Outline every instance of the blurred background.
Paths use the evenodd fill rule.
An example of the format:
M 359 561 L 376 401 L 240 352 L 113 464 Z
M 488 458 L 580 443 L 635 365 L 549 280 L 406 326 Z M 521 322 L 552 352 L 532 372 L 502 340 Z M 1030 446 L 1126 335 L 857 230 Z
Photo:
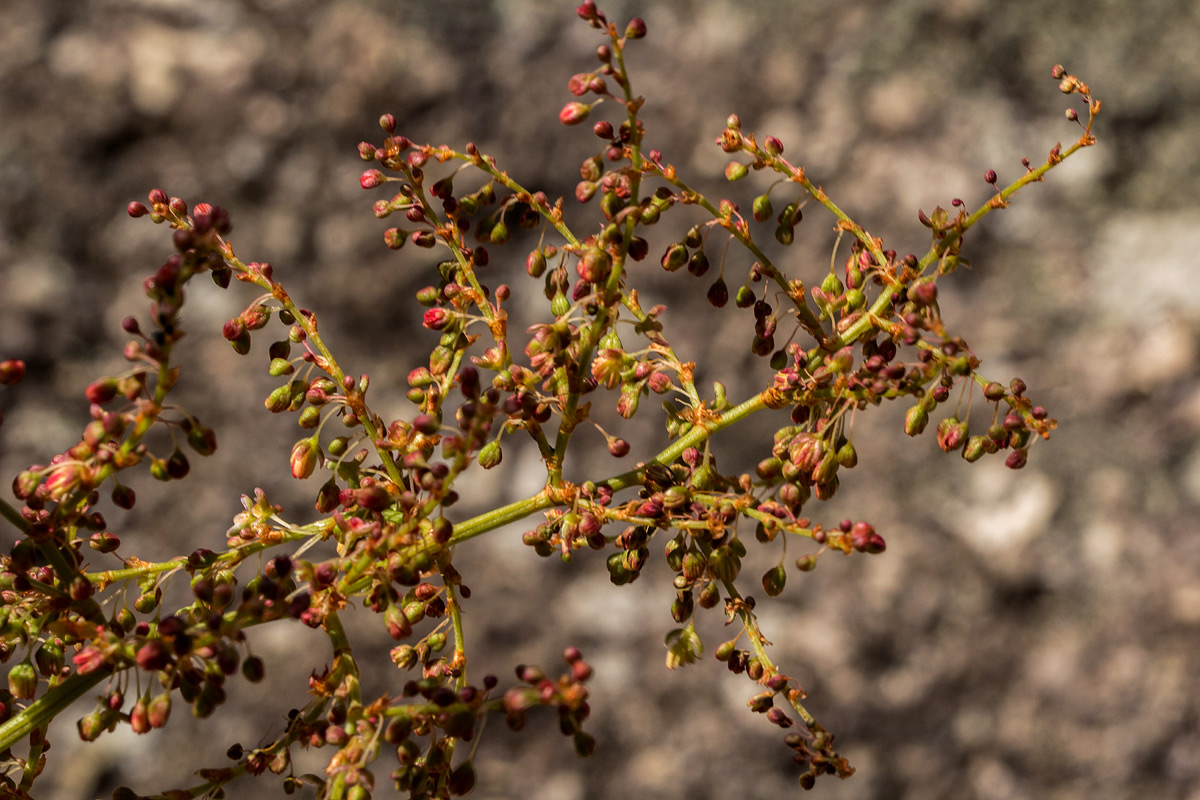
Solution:
M 1001 382 L 1020 375 L 1061 424 L 1021 472 L 941 455 L 931 435 L 908 440 L 899 407 L 859 416 L 856 440 L 861 460 L 819 519 L 870 518 L 889 542 L 885 555 L 823 560 L 814 574 L 791 573 L 786 592 L 759 615 L 780 664 L 810 691 L 809 705 L 859 771 L 850 781 L 820 780 L 814 798 L 1200 798 L 1200 282 L 1195 273 L 1200 243 L 1200 6 L 1184 1 L 1034 3 L 973 0 L 687 2 L 601 4 L 616 22 L 644 15 L 650 35 L 628 51 L 635 89 L 646 97 L 647 141 L 701 188 L 747 203 L 767 182 L 726 187 L 715 137 L 732 111 L 749 131 L 781 137 L 788 155 L 856 219 L 901 253 L 928 247 L 916 210 L 986 199 L 985 168 L 1012 181 L 1024 155 L 1039 164 L 1053 143 L 1078 137 L 1049 69 L 1058 62 L 1087 81 L 1103 104 L 1098 141 L 969 234 L 964 252 L 974 266 L 941 283 L 941 311 Z M 295 299 L 317 311 L 325 336 L 350 372 L 369 372 L 380 412 L 411 415 L 403 379 L 427 345 L 412 293 L 430 281 L 435 254 L 385 249 L 354 146 L 382 138 L 375 119 L 392 111 L 409 138 L 459 146 L 472 139 L 528 187 L 571 198 L 578 163 L 595 152 L 597 139 L 556 122 L 570 74 L 593 69 L 598 34 L 576 19 L 571 2 L 96 0 L 71 4 L 8 0 L 0 8 L 0 356 L 26 359 L 30 377 L 0 395 L 0 472 L 7 477 L 74 444 L 87 417 L 83 389 L 93 378 L 123 370 L 121 318 L 147 313 L 139 284 L 170 252 L 168 232 L 123 211 L 152 188 L 230 209 L 239 256 L 269 262 Z M 782 797 L 799 790 L 780 735 L 744 707 L 754 688 L 710 658 L 672 674 L 662 666 L 672 590 L 659 556 L 634 586 L 611 587 L 599 557 L 542 562 L 519 543 L 520 528 L 475 540 L 456 560 L 477 600 L 467 605 L 473 677 L 529 661 L 554 669 L 563 646 L 578 645 L 596 668 L 589 728 L 600 740 L 595 758 L 580 762 L 548 713 L 514 736 L 495 720 L 480 739 L 476 797 L 582 800 L 623 797 Z M 219 547 L 242 494 L 262 485 L 296 522 L 308 521 L 316 485 L 286 478 L 295 418 L 269 418 L 259 404 L 270 387 L 262 338 L 248 359 L 234 357 L 219 328 L 253 298 L 237 284 L 224 294 L 200 281 L 189 293 L 179 402 L 217 430 L 221 447 L 181 484 L 158 488 L 143 474 L 135 512 L 108 517 L 125 553 L 151 560 L 198 546 Z M 193 767 L 225 765 L 224 749 L 280 730 L 286 709 L 304 704 L 307 672 L 322 665 L 321 636 L 286 624 L 250 637 L 269 665 L 266 684 L 233 687 L 229 707 L 199 722 L 179 703 L 168 731 L 137 738 L 125 730 L 82 747 L 72 726 L 90 700 L 51 729 L 50 769 L 39 796 L 72 800 L 104 796 L 123 783 L 144 794 L 191 783 Z M 739 314 L 702 317 L 704 283 L 662 274 L 648 259 L 652 287 L 671 308 L 664 320 L 682 356 L 728 367 L 719 375 L 739 399 L 763 378 Z M 537 460 L 516 450 L 472 489 L 463 514 L 537 490 Z M 825 271 L 834 240 L 828 215 L 810 205 L 785 264 L 808 283 Z M 378 688 L 400 685 L 372 619 L 352 620 L 357 638 L 380 650 Z M 491 254 L 494 273 L 527 290 L 521 242 Z M 228 797 L 282 797 L 277 780 L 231 786 Z M 716 443 L 729 470 L 763 456 L 737 450 L 738 435 Z M 662 434 L 637 429 L 633 459 L 652 454 Z M 710 652 L 729 634 L 707 615 L 699 628 Z M 747 585 L 779 556 L 773 548 L 747 564 Z

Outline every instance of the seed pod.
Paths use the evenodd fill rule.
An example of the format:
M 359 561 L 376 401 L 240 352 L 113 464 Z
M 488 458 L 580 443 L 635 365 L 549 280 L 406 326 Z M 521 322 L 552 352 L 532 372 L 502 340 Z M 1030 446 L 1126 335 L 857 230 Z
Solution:
M 777 565 L 766 572 L 762 578 L 762 583 L 764 590 L 768 596 L 774 597 L 779 595 L 783 590 L 786 583 L 786 571 L 783 565 Z
M 753 199 L 752 208 L 752 214 L 754 219 L 758 222 L 764 222 L 770 218 L 773 214 L 773 209 L 768 192 Z
M 686 263 L 688 259 L 688 255 L 686 247 L 681 243 L 673 243 L 665 252 L 661 260 L 662 267 L 668 271 L 676 271 Z
M 8 674 L 8 688 L 10 693 L 19 700 L 32 700 L 37 693 L 38 677 L 35 668 L 28 660 L 12 666 Z
M 723 308 L 728 302 L 729 298 L 729 294 L 727 286 L 722 278 L 718 278 L 716 282 L 710 287 L 707 293 L 707 298 L 710 304 L 717 308 Z
M 747 165 L 738 161 L 730 161 L 725 168 L 725 176 L 727 180 L 731 182 L 739 180 L 745 177 L 749 171 Z
M 961 422 L 955 417 L 950 417 L 941 421 L 937 427 L 937 439 L 939 447 L 946 453 L 953 452 L 963 446 L 966 441 L 968 429 L 967 423 Z

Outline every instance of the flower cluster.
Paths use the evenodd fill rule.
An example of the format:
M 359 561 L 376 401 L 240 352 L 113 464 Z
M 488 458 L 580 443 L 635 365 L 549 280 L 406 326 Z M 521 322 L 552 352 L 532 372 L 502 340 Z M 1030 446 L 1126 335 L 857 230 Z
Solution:
M 755 137 L 731 114 L 717 136 L 731 184 L 755 170 L 776 173 L 771 189 L 747 201 L 708 197 L 688 184 L 660 150 L 648 147 L 624 52 L 647 32 L 640 18 L 620 29 L 587 0 L 577 14 L 603 36 L 593 70 L 572 75 L 559 122 L 572 127 L 613 108 L 616 118 L 592 122 L 598 150 L 581 164 L 574 200 L 598 210 L 586 235 L 565 223 L 566 200 L 524 187 L 477 147 L 419 144 L 398 133 L 394 116 L 381 116 L 382 141 L 359 144 L 364 190 L 389 190 L 373 207 L 377 218 L 400 220 L 383 233 L 386 247 L 440 253 L 414 309 L 430 338 L 429 358 L 406 377 L 411 412 L 389 420 L 377 412 L 370 376 L 347 374 L 320 334 L 316 312 L 296 305 L 269 265 L 235 256 L 228 212 L 154 191 L 127 211 L 171 228 L 173 252 L 145 282 L 149 329 L 132 316 L 125 320 L 127 370 L 86 387 L 90 418 L 77 445 L 16 475 L 12 489 L 22 507 L 0 506 L 20 540 L 0 561 L 0 661 L 13 662 L 0 701 L 0 747 L 9 767 L 0 778 L 9 794 L 24 798 L 45 765 L 47 723 L 77 698 L 99 691 L 96 708 L 77 722 L 79 735 L 89 741 L 125 723 L 139 734 L 164 726 L 180 700 L 203 718 L 221 706 L 229 679 L 264 680 L 264 662 L 251 651 L 247 631 L 264 624 L 301 624 L 325 633 L 333 646 L 333 663 L 313 666 L 306 703 L 292 712 L 283 733 L 227 751 L 232 764 L 205 769 L 189 796 L 220 796 L 222 786 L 244 774 L 279 774 L 286 792 L 313 783 L 322 798 L 369 797 L 385 750 L 394 754 L 391 786 L 416 798 L 461 796 L 475 787 L 474 752 L 485 715 L 500 714 L 515 731 L 538 705 L 553 708 L 580 757 L 593 753 L 586 684 L 593 670 L 572 646 L 560 678 L 521 664 L 509 689 L 493 676 L 469 680 L 463 618 L 472 593 L 454 564 L 455 546 L 514 521 L 535 517 L 522 540 L 539 556 L 572 560 L 581 550 L 601 551 L 612 583 L 630 584 L 660 551 L 674 576 L 663 598 L 677 627 L 666 633 L 667 668 L 696 663 L 705 650 L 694 624 L 697 610 L 720 609 L 739 634 L 714 648 L 716 658 L 757 686 L 749 707 L 783 732 L 806 789 L 821 775 L 854 772 L 804 705 L 805 689 L 773 663 L 751 592 L 775 598 L 788 584 L 787 542 L 803 548 L 794 571 L 810 572 L 825 553 L 880 554 L 886 540 L 868 520 L 816 521 L 815 504 L 833 496 L 857 459 L 855 416 L 892 399 L 907 404 L 904 432 L 913 437 L 935 424 L 937 446 L 970 462 L 998 452 L 1016 470 L 1056 423 L 1015 378 L 1005 386 L 978 373 L 982 360 L 942 322 L 937 282 L 960 266 L 966 232 L 1094 138 L 1090 129 L 1100 106 L 1083 82 L 1055 66 L 1061 91 L 1083 97 L 1088 112 L 1080 138 L 1002 187 L 993 169 L 983 175 L 994 194 L 972 213 L 960 199 L 917 218 L 932 234 L 927 253 L 899 255 L 845 214 L 771 136 Z M 120 510 L 137 502 L 119 473 L 141 467 L 168 484 L 189 475 L 188 451 L 205 456 L 216 450 L 214 430 L 166 401 L 181 369 L 174 364 L 187 283 L 204 272 L 222 289 L 236 282 L 254 287 L 254 296 L 220 331 L 237 355 L 265 347 L 268 374 L 278 382 L 263 401 L 272 415 L 294 414 L 301 433 L 286 459 L 293 478 L 322 477 L 313 499 L 314 521 L 296 525 L 260 488 L 245 496 L 220 551 L 203 548 L 154 564 L 135 557 L 96 508 L 103 491 Z M 738 402 L 722 384 L 697 385 L 697 364 L 678 357 L 661 306 L 644 307 L 637 290 L 655 264 L 701 291 L 715 314 L 750 314 L 754 333 L 744 345 L 770 369 L 761 388 Z M 545 485 L 534 496 L 465 519 L 457 513 L 457 479 L 471 469 L 500 469 L 514 439 L 530 440 L 545 464 Z M 607 431 L 590 417 L 594 404 L 612 409 L 618 424 L 656 405 L 670 443 L 658 453 L 639 451 L 628 469 L 578 483 L 564 477 L 571 458 L 591 440 L 619 459 L 635 454 L 637 436 Z M 363 663 L 339 618 L 351 603 L 372 609 L 392 644 L 390 690 L 371 698 L 362 689 Z M 788 256 L 808 204 L 831 213 L 838 234 L 828 273 L 800 275 Z M 739 458 L 757 445 L 753 472 L 729 473 L 718 467 L 719 432 L 762 412 L 780 418 L 771 441 L 739 443 Z M 531 282 L 547 301 L 540 319 L 522 331 L 510 330 L 507 302 Z M 682 205 L 708 215 L 652 254 L 649 229 Z M 297 747 L 330 749 L 324 775 L 295 775 L 290 754 Z M 747 583 L 741 564 L 755 546 L 779 552 L 777 564 Z M 186 577 L 191 593 L 187 605 L 165 609 L 163 585 Z M 498 252 L 519 248 L 526 272 L 505 283 Z M 0 385 L 20 382 L 24 364 L 0 361 Z M 326 558 L 308 555 L 318 542 L 331 543 Z

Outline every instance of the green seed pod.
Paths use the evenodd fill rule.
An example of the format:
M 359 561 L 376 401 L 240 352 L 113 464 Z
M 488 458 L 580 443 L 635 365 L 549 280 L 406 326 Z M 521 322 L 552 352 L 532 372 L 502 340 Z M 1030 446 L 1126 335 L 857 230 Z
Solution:
M 34 666 L 28 661 L 24 661 L 13 666 L 8 673 L 8 690 L 16 698 L 22 700 L 32 700 L 36 694 L 39 680 Z
M 743 178 L 747 175 L 749 170 L 746 164 L 736 161 L 730 161 L 725 168 L 725 176 L 727 180 L 731 182 L 739 180 Z
M 489 241 L 494 245 L 502 245 L 508 241 L 510 237 L 510 232 L 502 217 L 499 217 L 489 232 Z
M 857 465 L 858 459 L 856 451 L 851 441 L 847 440 L 837 451 L 837 458 L 840 465 L 846 468 L 852 468 Z
M 708 567 L 714 577 L 718 580 L 727 582 L 735 579 L 740 569 L 739 559 L 733 554 L 727 545 L 713 550 L 708 559 Z
M 830 272 L 824 279 L 821 284 L 822 291 L 832 299 L 842 294 L 846 290 L 843 284 L 836 274 Z
M 776 227 L 774 234 L 775 238 L 781 245 L 790 246 L 794 240 L 794 227 L 786 224 L 781 224 Z
M 543 250 L 539 249 L 530 252 L 526 260 L 526 270 L 529 275 L 534 278 L 538 278 L 543 275 L 547 267 L 547 260 Z
M 662 267 L 668 271 L 676 271 L 687 263 L 688 257 L 688 253 L 686 247 L 681 243 L 673 243 L 665 252 L 661 260 Z
M 786 571 L 783 565 L 777 565 L 766 572 L 762 578 L 762 583 L 764 590 L 768 596 L 774 597 L 779 595 L 784 589 L 786 582 Z
M 478 455 L 478 463 L 485 469 L 491 469 L 501 463 L 503 454 L 500 445 L 498 441 L 490 441 L 481 449 Z
M 754 199 L 752 206 L 752 214 L 754 219 L 758 222 L 764 222 L 772 216 L 773 210 L 769 195 L 767 192 Z
M 561 316 L 567 313 L 570 308 L 570 303 L 565 294 L 561 291 L 557 291 L 554 296 L 551 302 L 551 311 L 556 316 Z

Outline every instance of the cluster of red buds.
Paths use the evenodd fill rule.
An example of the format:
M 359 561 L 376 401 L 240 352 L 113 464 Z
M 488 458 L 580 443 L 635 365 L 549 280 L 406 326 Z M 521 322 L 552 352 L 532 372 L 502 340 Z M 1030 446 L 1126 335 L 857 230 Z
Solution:
M 912 437 L 935 425 L 937 446 L 970 462 L 997 452 L 1016 470 L 1056 425 L 1018 378 L 1005 385 L 979 375 L 980 358 L 942 322 L 937 281 L 963 264 L 963 237 L 978 221 L 1094 139 L 1090 128 L 1099 108 L 1085 83 L 1055 67 L 1061 91 L 1083 97 L 1088 110 L 1080 139 L 1002 187 L 994 169 L 983 174 L 992 194 L 973 213 L 960 199 L 917 218 L 932 234 L 928 252 L 899 256 L 847 215 L 785 155 L 781 139 L 754 136 L 731 114 L 715 141 L 731 158 L 724 175 L 732 183 L 759 169 L 777 173 L 771 189 L 749 200 L 711 199 L 687 184 L 659 149 L 649 149 L 623 51 L 647 32 L 641 18 L 619 28 L 587 0 L 577 14 L 604 36 L 593 70 L 572 75 L 559 122 L 574 126 L 611 107 L 617 118 L 592 122 L 599 150 L 581 163 L 575 200 L 598 208 L 597 223 L 582 236 L 564 221 L 565 200 L 523 187 L 477 147 L 419 144 L 398 133 L 393 115 L 381 116 L 382 142 L 359 144 L 362 188 L 396 190 L 373 204 L 376 217 L 404 219 L 383 233 L 386 247 L 441 253 L 413 307 L 429 337 L 429 358 L 406 377 L 411 412 L 389 420 L 376 411 L 369 376 L 347 374 L 320 334 L 316 312 L 296 305 L 268 263 L 244 262 L 233 253 L 227 212 L 155 191 L 127 211 L 171 228 L 174 253 L 145 281 L 150 329 L 126 318 L 128 369 L 86 387 L 90 417 L 76 446 L 19 473 L 12 484 L 20 509 L 0 500 L 0 513 L 20 534 L 0 563 L 0 661 L 12 663 L 0 702 L 0 750 L 13 766 L 0 779 L 8 794 L 24 798 L 46 763 L 46 725 L 75 699 L 98 690 L 97 708 L 78 721 L 78 734 L 89 741 L 125 723 L 139 734 L 164 726 L 179 699 L 204 718 L 222 704 L 229 679 L 264 680 L 264 663 L 252 653 L 247 631 L 264 624 L 301 624 L 325 632 L 334 661 L 312 671 L 307 701 L 289 715 L 282 733 L 227 753 L 233 764 L 199 771 L 203 783 L 185 793 L 214 796 L 240 775 L 279 774 L 288 793 L 312 783 L 323 797 L 369 798 L 385 743 L 394 751 L 393 788 L 416 799 L 461 796 L 475 787 L 474 750 L 484 716 L 499 713 L 515 731 L 537 706 L 551 707 L 580 757 L 597 746 L 584 727 L 591 667 L 570 647 L 561 678 L 524 664 L 507 690 L 494 675 L 470 682 L 462 619 L 472 594 L 454 563 L 455 546 L 516 521 L 540 515 L 522 539 L 537 555 L 564 559 L 599 550 L 612 583 L 630 584 L 659 551 L 671 570 L 666 666 L 673 669 L 699 661 L 705 648 L 695 628 L 696 611 L 720 608 L 739 634 L 714 649 L 717 659 L 758 687 L 748 706 L 783 731 L 805 789 L 821 774 L 849 775 L 854 771 L 804 705 L 805 690 L 773 663 L 749 591 L 775 598 L 788 584 L 787 543 L 803 548 L 793 569 L 808 573 L 824 553 L 880 554 L 886 540 L 868 520 L 814 521 L 814 504 L 832 497 L 859 460 L 852 429 L 856 415 L 892 399 L 908 404 L 903 431 Z M 245 356 L 266 335 L 267 373 L 278 382 L 263 401 L 273 415 L 295 414 L 301 433 L 286 461 L 298 481 L 320 474 L 311 523 L 291 523 L 260 488 L 245 496 L 221 550 L 199 549 L 162 562 L 142 562 L 95 508 L 104 490 L 119 510 L 137 501 L 118 473 L 144 466 L 161 482 L 179 481 L 190 473 L 187 450 L 206 456 L 216 449 L 214 430 L 166 401 L 180 374 L 174 362 L 187 283 L 202 272 L 227 289 L 234 278 L 257 292 L 221 329 L 234 352 Z M 637 290 L 655 256 L 665 272 L 696 277 L 713 314 L 748 313 L 754 322 L 746 347 L 770 369 L 757 391 L 736 402 L 721 382 L 698 386 L 697 365 L 676 355 L 663 305 L 644 307 Z M 532 440 L 545 466 L 545 484 L 537 494 L 466 519 L 458 511 L 457 478 L 475 468 L 500 469 L 513 437 Z M 361 662 L 339 616 L 353 602 L 377 613 L 399 677 L 371 681 L 391 687 L 375 698 L 363 694 Z M 837 237 L 827 273 L 800 275 L 787 256 L 810 203 L 831 213 Z M 751 472 L 728 473 L 717 466 L 723 431 L 760 412 L 780 416 L 774 437 L 760 443 Z M 670 444 L 652 453 L 633 434 L 605 430 L 591 418 L 594 404 L 613 409 L 617 425 L 656 404 Z M 613 458 L 637 457 L 626 470 L 580 482 L 565 478 L 584 442 L 602 439 Z M 699 208 L 709 215 L 652 255 L 648 231 L 678 205 Z M 510 330 L 507 302 L 531 280 L 547 301 L 542 315 L 522 331 Z M 295 747 L 331 749 L 324 776 L 295 774 L 290 754 Z M 741 564 L 755 546 L 779 552 L 776 564 L 746 584 Z M 527 275 L 505 275 L 495 250 L 519 246 Z M 187 575 L 189 602 L 166 610 L 164 586 Z M 23 362 L 0 361 L 0 385 L 21 381 Z M 330 542 L 325 558 L 305 557 L 318 542 Z M 757 443 L 741 441 L 733 449 L 743 459 Z M 27 739 L 24 759 L 10 748 Z

